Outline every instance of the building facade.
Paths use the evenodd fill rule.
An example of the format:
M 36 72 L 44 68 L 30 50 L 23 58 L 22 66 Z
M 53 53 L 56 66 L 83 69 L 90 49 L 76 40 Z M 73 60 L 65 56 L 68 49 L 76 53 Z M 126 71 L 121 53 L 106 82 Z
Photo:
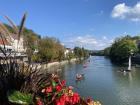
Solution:
M 8 51 L 16 52 L 21 53 L 26 51 L 25 47 L 24 46 L 24 40 L 22 36 L 18 41 L 18 37 L 14 34 L 13 34 L 10 36 L 10 41 L 8 41 L 9 39 L 8 38 L 6 39 L 1 39 L 0 37 L 0 46 L 2 49 L 6 49 Z

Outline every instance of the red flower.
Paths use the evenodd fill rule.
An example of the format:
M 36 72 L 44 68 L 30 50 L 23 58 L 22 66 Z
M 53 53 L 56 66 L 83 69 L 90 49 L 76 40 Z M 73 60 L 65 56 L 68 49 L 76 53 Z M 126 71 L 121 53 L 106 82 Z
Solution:
M 66 95 L 64 93 L 60 98 L 60 99 L 65 100 Z
M 68 102 L 70 101 L 70 97 L 66 95 L 65 97 L 65 101 Z
M 56 100 L 56 104 L 54 105 L 65 105 L 65 100 L 62 99 L 64 98 L 61 98 Z
M 73 96 L 73 100 L 74 104 L 79 102 L 80 101 L 80 97 L 78 93 L 74 93 Z
M 85 100 L 87 101 L 86 102 L 87 104 L 92 102 L 92 100 L 93 99 L 89 98 Z
M 66 82 L 66 80 L 62 80 L 64 81 L 61 81 L 61 85 L 64 86 L 65 86 Z
M 69 102 L 68 102 L 70 105 L 73 104 L 73 97 L 71 96 L 69 96 Z
M 59 98 L 58 100 L 56 100 L 55 104 L 56 103 L 55 105 L 61 105 Z
M 79 103 L 80 99 L 80 98 L 79 94 L 75 93 L 74 92 L 73 96 L 67 96 L 66 94 L 65 98 L 65 102 L 69 105 L 74 105 L 78 103 Z
M 37 100 L 37 101 L 36 105 L 43 105 L 43 102 L 41 100 Z
M 52 91 L 52 86 L 50 86 L 46 88 L 45 91 L 47 93 L 53 92 Z
M 63 88 L 59 85 L 58 86 L 57 84 L 56 89 L 59 93 L 62 89 Z

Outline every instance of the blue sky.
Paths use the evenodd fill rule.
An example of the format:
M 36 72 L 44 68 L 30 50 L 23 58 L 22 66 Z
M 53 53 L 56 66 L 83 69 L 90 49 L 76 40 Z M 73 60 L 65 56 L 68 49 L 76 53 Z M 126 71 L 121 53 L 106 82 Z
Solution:
M 90 49 L 102 49 L 110 45 L 116 37 L 117 37 L 128 34 L 132 35 L 136 35 L 140 34 L 140 1 L 138 0 L 1 0 L 0 7 L 0 21 L 2 22 L 6 22 L 4 18 L 3 19 L 3 15 L 7 15 L 17 24 L 19 24 L 22 16 L 24 12 L 28 12 L 27 20 L 25 25 L 26 27 L 31 29 L 42 36 L 50 36 L 58 38 L 66 47 L 82 46 L 87 48 Z

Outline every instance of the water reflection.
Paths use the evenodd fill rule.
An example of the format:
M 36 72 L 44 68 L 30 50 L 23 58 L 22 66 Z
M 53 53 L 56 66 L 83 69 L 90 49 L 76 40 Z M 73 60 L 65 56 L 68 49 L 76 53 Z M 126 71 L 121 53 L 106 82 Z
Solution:
M 129 73 L 128 74 L 130 84 L 131 82 L 132 84 L 133 78 L 131 72 Z

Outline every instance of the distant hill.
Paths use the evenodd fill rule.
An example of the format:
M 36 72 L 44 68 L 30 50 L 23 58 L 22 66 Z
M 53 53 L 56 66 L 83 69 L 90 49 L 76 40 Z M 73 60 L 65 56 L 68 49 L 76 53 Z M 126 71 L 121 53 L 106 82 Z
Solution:
M 41 35 L 40 35 L 36 33 L 32 30 L 25 27 L 24 26 L 23 35 L 27 37 L 30 36 L 35 36 L 39 38 L 41 38 Z M 12 33 L 15 33 L 13 29 L 10 25 L 4 23 L 4 24 L 8 30 Z

